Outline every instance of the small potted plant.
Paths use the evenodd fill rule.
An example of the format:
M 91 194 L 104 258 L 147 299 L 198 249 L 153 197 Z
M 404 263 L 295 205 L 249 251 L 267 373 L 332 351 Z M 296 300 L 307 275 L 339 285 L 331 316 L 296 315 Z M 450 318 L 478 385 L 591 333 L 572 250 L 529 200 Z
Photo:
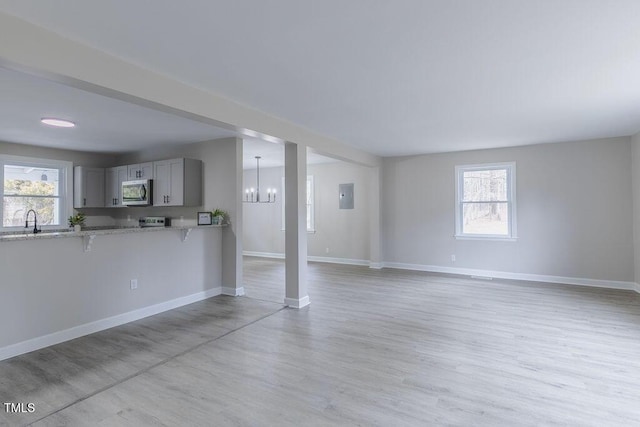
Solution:
M 75 215 L 70 216 L 68 220 L 69 226 L 74 228 L 74 231 L 77 232 L 81 231 L 81 227 L 84 226 L 84 223 L 86 216 L 84 213 L 80 212 Z
M 218 208 L 216 208 L 212 213 L 213 220 L 213 224 L 217 225 L 221 225 L 223 224 L 226 217 L 227 217 L 227 213 L 224 211 Z

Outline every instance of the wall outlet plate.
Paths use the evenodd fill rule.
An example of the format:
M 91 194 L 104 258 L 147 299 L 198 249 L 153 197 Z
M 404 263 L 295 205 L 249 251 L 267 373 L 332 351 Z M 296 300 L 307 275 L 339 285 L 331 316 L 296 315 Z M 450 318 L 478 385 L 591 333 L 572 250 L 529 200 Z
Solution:
M 133 290 L 137 289 L 138 287 L 138 280 L 136 279 L 131 279 L 130 282 L 130 289 Z

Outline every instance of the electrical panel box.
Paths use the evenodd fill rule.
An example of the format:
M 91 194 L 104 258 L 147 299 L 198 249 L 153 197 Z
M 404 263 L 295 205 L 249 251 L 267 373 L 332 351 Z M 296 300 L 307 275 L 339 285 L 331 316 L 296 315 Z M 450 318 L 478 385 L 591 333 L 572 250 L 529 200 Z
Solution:
M 353 182 L 348 184 L 339 184 L 339 209 L 354 209 L 354 186 Z

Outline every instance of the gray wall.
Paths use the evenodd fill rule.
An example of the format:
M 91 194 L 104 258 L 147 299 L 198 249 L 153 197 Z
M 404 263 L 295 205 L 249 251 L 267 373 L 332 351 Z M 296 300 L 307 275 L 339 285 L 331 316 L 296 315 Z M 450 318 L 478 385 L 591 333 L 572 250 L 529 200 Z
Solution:
M 0 336 L 0 356 L 4 347 L 108 318 L 164 302 L 221 287 L 221 229 L 216 229 L 193 230 L 185 242 L 181 242 L 181 232 L 176 230 L 97 236 L 90 252 L 83 252 L 82 239 L 78 237 L 0 242 L 0 324 L 12 326 L 4 328 Z M 138 279 L 138 290 L 130 290 L 130 279 Z
M 522 147 L 383 159 L 382 220 L 385 262 L 389 262 L 592 279 L 626 281 L 634 281 L 631 157 L 631 144 L 628 137 L 612 139 L 539 145 Z M 454 165 L 514 161 L 517 165 L 517 216 L 518 238 L 517 242 L 456 240 L 454 236 L 455 177 Z M 456 262 L 451 261 L 451 254 L 456 254 Z
M 242 220 L 240 200 L 241 194 L 242 146 L 242 140 L 235 138 L 222 139 L 172 147 L 158 147 L 140 152 L 124 155 L 118 158 L 118 164 L 122 165 L 181 157 L 203 160 L 203 204 L 199 207 L 156 207 L 146 208 L 116 209 L 116 214 L 121 220 L 134 213 L 136 217 L 149 215 L 154 216 L 167 216 L 175 219 L 183 216 L 185 220 L 196 221 L 197 211 L 211 211 L 216 208 L 220 208 L 229 214 L 231 225 L 223 230 L 223 283 L 225 287 L 242 287 L 242 271 L 241 264 L 242 242 Z
M 230 182 L 235 173 L 235 148 L 237 142 L 236 137 L 171 147 L 157 147 L 139 152 L 129 153 L 118 157 L 115 166 L 169 159 L 174 158 L 190 158 L 202 160 L 203 164 L 203 206 L 195 207 L 146 207 L 110 210 L 115 211 L 115 215 L 120 218 L 126 217 L 128 213 L 134 212 L 137 216 L 165 216 L 175 218 L 182 216 L 187 220 L 195 221 L 197 212 L 204 210 L 212 210 L 218 207 L 229 212 L 234 221 L 236 214 L 233 204 L 235 194 L 230 194 L 228 190 L 232 183 Z
M 308 233 L 308 255 L 312 256 L 358 260 L 369 260 L 370 233 L 369 224 L 370 195 L 369 168 L 338 161 L 334 163 L 308 165 L 308 175 L 314 175 L 315 199 L 315 233 Z M 261 181 L 260 186 L 264 193 L 268 187 L 277 187 L 279 191 L 276 205 L 245 205 L 243 210 L 244 220 L 244 233 L 243 246 L 246 251 L 284 254 L 284 233 L 282 229 L 282 190 L 281 186 L 284 168 L 260 168 Z M 338 186 L 342 183 L 354 183 L 355 193 L 355 204 L 353 210 L 338 210 Z M 255 187 L 256 169 L 244 171 L 244 187 Z
M 640 133 L 639 133 L 631 137 L 632 153 L 632 166 L 633 218 L 634 255 L 635 283 L 640 282 Z

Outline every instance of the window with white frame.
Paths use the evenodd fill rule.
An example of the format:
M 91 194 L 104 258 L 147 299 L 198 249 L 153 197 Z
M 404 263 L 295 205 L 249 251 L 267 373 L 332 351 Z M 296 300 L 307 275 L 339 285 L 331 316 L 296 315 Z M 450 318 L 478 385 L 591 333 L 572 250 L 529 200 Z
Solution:
M 71 182 L 69 178 L 72 165 L 70 162 L 12 156 L 0 156 L 0 177 L 3 184 L 0 188 L 0 196 L 3 204 L 0 213 L 0 230 L 10 230 L 16 228 L 25 228 L 26 213 L 33 208 L 37 215 L 38 225 L 44 228 L 57 228 L 66 226 L 66 217 L 71 213 L 71 204 L 68 196 L 71 192 Z M 30 221 L 34 220 L 32 215 Z
M 308 174 L 306 182 L 306 194 L 307 198 L 306 202 L 306 212 L 307 232 L 315 232 L 315 227 L 314 206 L 315 202 L 314 187 L 314 177 Z M 282 230 L 285 231 L 285 181 L 283 176 L 282 181 Z
M 502 163 L 456 166 L 456 237 L 463 238 L 516 239 L 516 225 L 515 162 L 509 163 Z

